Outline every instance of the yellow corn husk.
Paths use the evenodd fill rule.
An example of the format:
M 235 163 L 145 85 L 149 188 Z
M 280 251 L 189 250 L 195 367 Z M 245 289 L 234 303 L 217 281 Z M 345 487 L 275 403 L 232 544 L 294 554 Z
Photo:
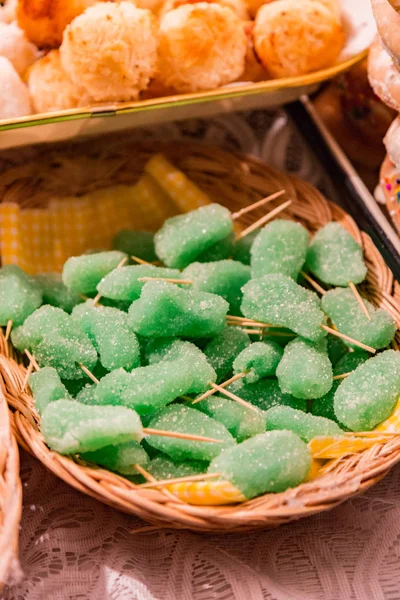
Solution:
M 393 433 L 396 432 L 400 433 L 400 399 L 398 399 L 396 406 L 391 416 L 389 417 L 375 428 L 374 431 L 379 432 Z
M 184 173 L 177 169 L 161 154 L 157 154 L 152 157 L 145 166 L 145 170 L 171 198 L 179 208 L 179 212 L 186 212 L 206 205 L 210 203 L 208 196 L 189 179 Z
M 211 506 L 215 505 L 234 504 L 247 500 L 240 491 L 228 481 L 205 481 L 203 482 L 186 482 L 171 484 L 164 487 L 183 501 L 195 505 L 207 505 Z
M 387 441 L 387 438 L 383 436 L 367 437 L 342 437 L 338 436 L 332 437 L 317 437 L 312 439 L 308 444 L 308 446 L 314 459 L 333 459 L 340 458 L 347 455 L 360 452 L 371 447 L 376 443 L 379 442 Z

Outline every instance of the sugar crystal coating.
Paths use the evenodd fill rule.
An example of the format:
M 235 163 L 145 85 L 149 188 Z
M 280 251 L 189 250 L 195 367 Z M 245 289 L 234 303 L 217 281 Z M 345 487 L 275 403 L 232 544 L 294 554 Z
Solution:
M 321 327 L 324 322 L 324 315 L 320 308 L 320 302 L 317 295 L 294 282 L 290 277 L 278 274 L 264 276 L 258 279 L 249 281 L 243 288 L 242 312 L 246 317 L 263 322 L 288 328 L 299 335 L 312 341 L 318 341 L 327 334 Z
M 39 275 L 35 277 L 41 288 L 43 296 L 43 304 L 46 304 L 61 308 L 61 309 L 70 314 L 74 306 L 84 301 L 83 299 L 78 293 L 68 289 L 62 281 L 60 276 L 55 274 L 48 274 L 44 275 Z
M 228 236 L 233 230 L 233 226 L 230 211 L 219 204 L 210 204 L 193 211 L 167 219 L 155 236 L 155 247 L 158 258 L 164 262 L 167 266 L 181 269 L 193 262 L 204 252 L 215 244 Z
M 113 249 L 127 254 L 128 255 L 133 255 L 142 259 L 143 260 L 150 262 L 157 260 L 154 245 L 154 234 L 146 231 L 122 230 L 113 238 L 112 243 Z
M 83 388 L 78 392 L 76 396 L 76 400 L 81 403 L 91 405 L 96 404 L 96 399 L 95 395 L 96 385 L 92 384 L 85 384 Z
M 338 223 L 331 222 L 317 232 L 310 244 L 307 254 L 306 264 L 309 269 L 318 279 L 327 284 L 338 286 L 348 286 L 349 281 L 355 284 L 361 283 L 365 279 L 367 272 L 367 268 L 363 260 L 363 251 L 361 247 L 344 227 Z
M 288 430 L 298 435 L 303 441 L 308 442 L 315 437 L 320 436 L 335 436 L 344 434 L 336 422 L 323 417 L 315 416 L 287 406 L 274 406 L 265 413 L 267 431 L 274 430 Z
M 124 253 L 116 251 L 106 251 L 92 254 L 83 255 L 69 258 L 64 265 L 62 276 L 64 284 L 70 289 L 78 293 L 85 294 L 96 293 L 97 286 L 103 277 L 118 266 L 118 265 L 126 256 Z
M 34 311 L 26 320 L 22 325 L 12 330 L 11 337 L 13 345 L 22 352 L 26 349 L 33 350 L 40 342 L 44 334 L 51 334 L 68 335 L 72 330 L 80 333 L 79 328 L 72 323 L 69 315 L 61 309 L 47 305 L 45 305 Z
M 135 411 L 119 406 L 88 406 L 72 400 L 59 400 L 49 404 L 43 413 L 41 421 L 41 432 L 47 445 L 52 449 L 62 454 L 90 452 L 109 446 L 134 440 L 139 441 L 143 438 L 142 426 L 139 417 Z
M 73 335 L 68 336 L 63 336 L 56 334 L 45 334 L 35 349 L 35 357 L 40 367 L 49 366 L 55 368 L 62 379 L 81 379 L 83 374 L 80 363 L 90 370 L 93 369 L 97 362 L 97 355 L 96 351 L 85 334 L 80 337 Z
M 333 323 L 340 332 L 353 338 L 376 349 L 381 349 L 387 347 L 393 339 L 396 331 L 396 324 L 394 318 L 386 311 L 382 309 L 376 309 L 371 303 L 364 299 L 363 300 L 370 316 L 369 320 L 350 289 L 337 288 L 331 290 L 324 295 L 321 302 L 324 312 L 329 316 Z
M 223 331 L 213 338 L 204 348 L 204 353 L 207 359 L 214 369 L 217 374 L 217 381 L 222 382 L 228 378 L 232 371 L 234 361 L 237 355 L 243 350 L 250 345 L 250 339 L 248 335 L 239 328 L 233 327 L 226 327 Z
M 140 297 L 145 282 L 139 281 L 140 278 L 149 277 L 154 277 L 178 279 L 181 278 L 181 272 L 177 269 L 172 269 L 154 266 L 155 265 L 132 265 L 113 270 L 104 277 L 97 286 L 97 290 L 102 296 L 116 300 L 132 302 Z
M 146 468 L 150 462 L 149 456 L 139 442 L 133 440 L 124 443 L 106 446 L 95 451 L 80 454 L 85 461 L 96 463 L 112 471 L 127 475 L 132 474 L 137 474 L 138 472 L 134 465 L 138 464 L 144 468 Z
M 249 370 L 249 372 L 244 378 L 245 383 L 253 383 L 262 378 L 275 375 L 277 367 L 283 355 L 283 349 L 273 341 L 267 340 L 262 342 L 255 342 L 243 350 L 235 359 L 233 366 L 233 370 L 235 374 Z
M 218 261 L 230 258 L 232 258 L 234 239 L 234 234 L 232 231 L 228 236 L 219 241 L 208 248 L 195 258 L 197 262 L 209 262 Z
M 0 269 L 0 326 L 7 326 L 8 321 L 12 320 L 13 326 L 17 326 L 23 323 L 25 319 L 39 307 L 42 303 L 42 293 L 39 285 L 34 279 L 26 274 L 18 267 L 14 265 L 6 265 Z
M 29 384 L 33 395 L 35 407 L 38 413 L 41 414 L 49 403 L 62 399 L 70 399 L 71 397 L 66 388 L 63 384 L 56 370 L 50 367 L 44 367 L 39 371 L 31 374 L 29 378 Z
M 143 287 L 140 299 L 132 303 L 129 312 L 129 325 L 133 331 L 147 337 L 210 337 L 219 333 L 225 326 L 225 319 L 229 304 L 222 298 L 214 294 L 182 289 L 173 284 L 162 281 L 149 281 Z
M 335 393 L 334 402 L 334 409 L 337 419 L 352 431 L 369 431 L 390 416 L 393 411 L 400 392 L 400 353 L 391 350 L 387 350 L 368 360 L 359 366 L 344 380 Z
M 297 338 L 286 346 L 282 359 L 279 364 L 276 372 L 279 384 L 283 392 L 288 393 L 298 398 L 309 399 L 318 398 L 328 393 L 332 386 L 332 367 L 327 354 L 327 347 L 326 340 L 322 340 L 316 344 L 301 338 Z
M 306 259 L 308 243 L 308 232 L 301 224 L 282 219 L 278 219 L 266 225 L 255 239 L 251 249 L 251 262 L 252 278 L 256 278 L 275 273 L 279 273 L 290 277 L 296 280 Z
M 247 499 L 269 492 L 282 492 L 288 488 L 296 486 L 305 480 L 310 470 L 311 464 L 311 454 L 306 444 L 296 435 L 289 431 L 274 431 L 260 434 L 240 444 L 222 451 L 210 464 L 208 473 L 221 473 L 221 479 L 229 481 L 240 490 Z
M 192 459 L 197 460 L 210 461 L 224 449 L 235 444 L 235 440 L 224 425 L 195 409 L 180 405 L 171 405 L 158 413 L 149 423 L 149 428 L 193 434 L 205 436 L 214 439 L 220 440 L 222 443 L 205 442 L 170 438 L 152 435 L 146 439 L 149 444 L 168 455 L 174 460 Z
M 277 379 L 262 379 L 254 383 L 247 384 L 240 380 L 229 385 L 226 389 L 243 399 L 253 404 L 262 410 L 266 411 L 273 406 L 278 405 L 286 405 L 303 411 L 307 411 L 307 404 L 306 400 L 296 398 L 289 394 L 282 392 Z
M 251 249 L 255 239 L 258 235 L 261 230 L 259 228 L 248 234 L 242 238 L 238 239 L 235 243 L 233 249 L 233 259 L 241 262 L 246 265 L 250 265 L 251 261 Z
M 207 472 L 208 462 L 202 461 L 186 460 L 182 462 L 172 461 L 167 455 L 159 455 L 151 460 L 147 467 L 148 472 L 157 480 L 161 480 L 184 477 L 201 474 Z
M 236 315 L 240 314 L 240 309 L 242 298 L 242 294 L 241 287 L 250 280 L 250 268 L 237 261 L 229 260 L 221 260 L 221 261 L 202 263 L 197 262 L 190 265 L 182 272 L 182 278 L 193 281 L 192 289 L 216 294 L 224 298 L 230 305 L 230 313 Z

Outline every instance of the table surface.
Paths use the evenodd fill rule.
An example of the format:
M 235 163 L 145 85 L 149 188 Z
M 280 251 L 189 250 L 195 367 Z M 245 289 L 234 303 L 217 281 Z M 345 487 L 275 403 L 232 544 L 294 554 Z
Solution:
M 209 535 L 170 530 L 139 533 L 146 524 L 137 518 L 124 515 L 74 490 L 55 477 L 33 458 L 22 451 L 21 457 L 24 503 L 20 540 L 21 582 L 4 590 L 3 600 L 400 600 L 400 466 L 396 468 L 377 486 L 328 513 L 320 514 L 274 530 L 247 534 Z M 324 189 L 331 198 L 335 193 L 309 150 L 305 148 L 282 113 L 275 114 L 259 111 L 247 114 L 225 116 L 207 121 L 194 120 L 181 124 L 169 124 L 155 131 L 148 130 L 142 135 L 170 139 L 180 136 L 258 155 L 271 164 L 292 171 Z

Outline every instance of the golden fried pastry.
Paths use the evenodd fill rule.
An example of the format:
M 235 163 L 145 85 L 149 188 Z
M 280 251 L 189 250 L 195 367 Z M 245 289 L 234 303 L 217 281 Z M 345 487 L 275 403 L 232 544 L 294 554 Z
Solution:
M 184 5 L 165 14 L 160 23 L 159 70 L 159 79 L 163 84 L 180 92 L 190 92 L 213 89 L 236 80 L 243 73 L 247 48 L 246 34 L 242 23 L 231 9 L 214 3 L 200 2 L 202 3 Z
M 246 5 L 244 0 L 202 0 L 210 3 L 214 3 L 230 8 L 237 15 L 239 19 L 246 21 L 249 17 Z M 189 4 L 194 4 L 198 2 L 198 0 L 166 0 L 163 5 L 160 11 L 159 16 L 161 18 L 168 12 L 182 5 Z
M 277 78 L 303 75 L 329 66 L 334 64 L 343 46 L 344 40 L 344 33 L 341 24 L 333 12 L 315 0 L 280 0 L 262 6 L 257 15 L 253 32 L 254 42 L 257 54 L 267 71 L 272 77 Z
M 3 5 L 1 9 L 0 20 L 7 23 L 10 23 L 16 20 L 17 16 L 17 6 L 18 0 L 6 0 Z
M 88 7 L 96 3 L 98 0 L 18 0 L 17 15 L 18 22 L 20 26 L 25 32 L 29 40 L 41 48 L 56 48 L 61 44 L 63 32 L 65 28 L 76 16 L 80 14 Z
M 91 104 L 91 98 L 84 89 L 78 86 L 74 85 L 65 73 L 61 66 L 59 50 L 52 50 L 45 56 L 32 65 L 28 73 L 27 82 L 34 111 L 38 113 L 42 113 L 74 108 Z
M 155 74 L 157 62 L 157 30 L 155 18 L 150 11 L 137 8 L 132 2 L 123 2 L 116 4 L 107 2 L 98 4 L 88 9 L 74 20 L 65 30 L 60 51 L 62 67 L 74 84 L 82 86 L 95 101 L 125 101 L 136 99 L 141 91 L 147 88 L 150 80 Z
M 254 21 L 248 21 L 244 23 L 244 28 L 247 38 L 247 49 L 245 61 L 245 69 L 237 81 L 248 82 L 258 82 L 267 80 L 269 77 L 257 55 L 254 49 L 253 35 Z
M 379 36 L 377 36 L 370 48 L 368 60 L 368 74 L 370 83 L 377 96 L 386 104 L 400 113 L 400 73 L 393 60 L 382 44 Z
M 39 58 L 40 54 L 35 45 L 28 41 L 24 33 L 15 22 L 8 24 L 0 21 L 0 56 L 7 58 L 12 63 L 18 74 L 22 76 L 30 65 Z
M 254 19 L 258 11 L 264 4 L 269 4 L 272 2 L 276 2 L 279 0 L 246 0 L 247 9 L 251 17 Z M 340 7 L 339 0 L 312 0 L 323 5 L 330 10 L 333 11 L 337 18 L 340 18 Z M 300 8 L 302 0 L 298 0 L 297 3 L 298 9 Z
M 32 114 L 28 88 L 22 81 L 18 74 L 11 63 L 7 58 L 0 56 L 0 87 L 1 91 L 0 98 L 0 119 L 10 119 L 25 116 Z

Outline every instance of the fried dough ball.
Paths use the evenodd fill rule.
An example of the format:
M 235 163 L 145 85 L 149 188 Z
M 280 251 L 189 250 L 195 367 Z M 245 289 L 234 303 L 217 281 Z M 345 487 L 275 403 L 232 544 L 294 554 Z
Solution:
M 6 58 L 12 63 L 18 74 L 22 76 L 30 65 L 39 58 L 40 54 L 35 45 L 28 41 L 24 33 L 15 22 L 10 24 L 2 23 L 0 21 L 0 55 Z
M 213 3 L 221 5 L 231 9 L 238 17 L 240 19 L 244 21 L 248 19 L 249 17 L 246 5 L 244 0 L 202 0 L 209 3 Z M 163 5 L 160 11 L 159 15 L 160 19 L 168 12 L 183 5 L 188 4 L 195 4 L 200 0 L 166 0 Z
M 275 78 L 298 76 L 322 69 L 334 64 L 344 44 L 344 34 L 342 26 L 334 14 L 319 2 L 312 0 L 302 0 L 301 4 L 296 0 L 281 0 L 262 6 L 257 15 L 253 32 L 255 48 L 258 56 L 269 74 Z
M 18 0 L 7 0 L 1 8 L 0 20 L 6 23 L 10 23 L 16 20 L 17 16 L 17 4 Z
M 21 79 L 11 63 L 6 57 L 0 57 L 0 87 L 1 91 L 0 98 L 0 119 L 10 119 L 25 116 L 32 114 L 29 93 L 27 86 L 23 83 Z
M 251 17 L 254 19 L 258 11 L 263 5 L 279 1 L 277 0 L 246 0 L 247 9 Z M 340 9 L 340 5 L 338 0 L 311 0 L 319 3 L 323 5 L 330 10 L 339 18 L 341 10 Z M 300 2 L 303 0 L 298 0 L 298 10 L 300 7 Z
M 231 9 L 213 3 L 201 2 L 202 3 L 183 5 L 165 14 L 160 23 L 159 72 L 159 79 L 163 84 L 180 92 L 190 92 L 213 89 L 236 80 L 243 73 L 247 48 L 246 34 L 242 23 Z
M 60 55 L 58 50 L 52 50 L 45 56 L 32 65 L 28 73 L 28 86 L 34 111 L 37 113 L 42 113 L 74 108 L 90 104 L 91 98 L 84 89 L 73 84 L 62 68 L 60 60 Z
M 154 76 L 157 65 L 157 31 L 155 18 L 149 10 L 139 9 L 129 2 L 121 2 L 120 4 L 100 3 L 88 9 L 66 28 L 60 50 L 62 67 L 75 85 L 82 85 L 95 101 L 125 101 L 137 98 L 140 92 L 148 87 L 150 79 Z
M 97 0 L 18 0 L 17 15 L 18 22 L 20 26 L 25 32 L 29 40 L 36 44 L 39 48 L 56 48 L 61 44 L 63 32 L 65 28 L 74 18 L 80 14 L 87 8 L 97 2 Z

